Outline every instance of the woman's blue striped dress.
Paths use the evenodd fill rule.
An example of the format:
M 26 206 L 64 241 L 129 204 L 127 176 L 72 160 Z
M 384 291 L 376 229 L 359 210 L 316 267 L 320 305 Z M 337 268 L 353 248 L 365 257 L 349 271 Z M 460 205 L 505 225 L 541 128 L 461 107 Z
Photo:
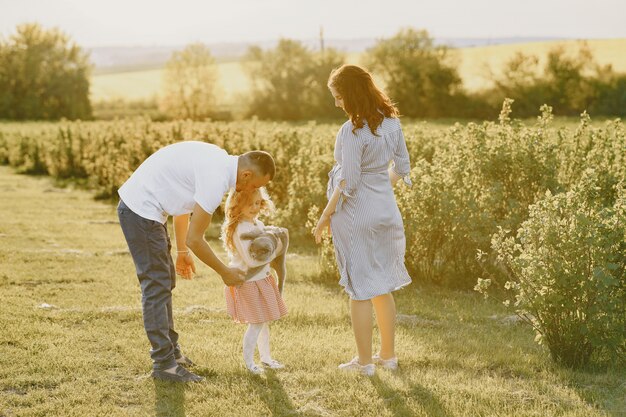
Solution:
M 336 140 L 334 155 L 336 161 L 329 175 L 327 193 L 328 199 L 342 180 L 346 181 L 335 212 L 331 217 L 331 230 L 340 277 L 340 283 L 353 300 L 365 300 L 397 290 L 412 282 L 404 263 L 406 242 L 401 214 L 397 206 L 388 173 L 389 165 L 393 162 L 393 169 L 409 186 L 410 161 L 400 122 L 398 118 L 385 118 L 376 131 L 378 137 L 372 134 L 367 124 L 352 133 L 353 125 L 349 120 L 339 130 Z

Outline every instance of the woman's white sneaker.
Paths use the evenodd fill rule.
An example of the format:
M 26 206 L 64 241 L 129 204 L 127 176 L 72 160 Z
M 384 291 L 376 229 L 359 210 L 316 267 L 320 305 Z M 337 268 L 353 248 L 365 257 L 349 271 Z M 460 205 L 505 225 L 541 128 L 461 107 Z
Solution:
M 358 357 L 354 357 L 351 361 L 339 365 L 337 368 L 344 371 L 357 372 L 361 373 L 362 375 L 371 376 L 375 375 L 375 364 L 371 363 L 366 365 L 360 365 Z
M 386 369 L 391 370 L 397 370 L 398 368 L 398 360 L 395 356 L 391 358 L 387 359 L 382 359 L 378 353 L 372 356 L 372 358 L 374 362 L 375 363 Z

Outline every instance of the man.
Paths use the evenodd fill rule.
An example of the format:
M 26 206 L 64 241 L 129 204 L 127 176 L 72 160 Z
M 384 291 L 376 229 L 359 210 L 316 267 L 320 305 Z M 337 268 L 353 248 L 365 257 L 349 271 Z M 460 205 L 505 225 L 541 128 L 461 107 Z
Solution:
M 224 194 L 233 187 L 239 191 L 250 190 L 264 186 L 273 178 L 275 171 L 274 160 L 270 154 L 262 151 L 252 151 L 239 156 L 232 156 L 217 146 L 203 142 L 187 141 L 167 146 L 159 150 L 144 161 L 118 191 L 120 198 L 118 213 L 120 224 L 134 262 L 142 293 L 142 304 L 144 327 L 152 347 L 151 352 L 154 378 L 178 382 L 198 382 L 205 379 L 189 371 L 180 365 L 193 365 L 192 361 L 183 355 L 178 344 L 178 335 L 174 330 L 172 312 L 172 290 L 175 286 L 176 272 L 186 279 L 191 279 L 195 267 L 189 249 L 202 261 L 218 273 L 225 284 L 230 286 L 244 283 L 243 271 L 228 267 L 219 260 L 204 238 L 204 234 L 211 222 L 213 212 L 221 203 Z M 170 254 L 171 245 L 167 230 L 167 219 L 170 214 L 173 218 L 177 249 L 177 257 L 175 265 Z

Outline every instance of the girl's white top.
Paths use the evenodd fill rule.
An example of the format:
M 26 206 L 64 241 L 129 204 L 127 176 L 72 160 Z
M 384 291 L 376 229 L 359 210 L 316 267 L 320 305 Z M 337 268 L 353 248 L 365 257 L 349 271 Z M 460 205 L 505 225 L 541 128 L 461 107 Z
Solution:
M 246 272 L 250 268 L 258 267 L 265 263 L 265 266 L 258 271 L 255 275 L 245 282 L 249 282 L 264 279 L 270 271 L 269 263 L 261 262 L 254 259 L 250 255 L 249 250 L 252 240 L 242 240 L 240 237 L 242 234 L 259 230 L 263 232 L 265 225 L 259 220 L 255 220 L 255 224 L 249 221 L 241 221 L 237 226 L 234 233 L 233 240 L 234 245 L 237 250 L 234 252 L 228 249 L 229 267 L 236 267 Z

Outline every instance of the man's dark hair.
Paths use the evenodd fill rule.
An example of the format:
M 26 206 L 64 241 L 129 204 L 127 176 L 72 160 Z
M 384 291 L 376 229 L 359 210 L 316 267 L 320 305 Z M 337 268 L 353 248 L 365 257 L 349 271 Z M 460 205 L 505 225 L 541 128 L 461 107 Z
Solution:
M 262 177 L 269 175 L 271 181 L 274 177 L 275 173 L 275 163 L 273 157 L 268 152 L 262 151 L 250 151 L 240 155 L 241 168 L 245 169 L 249 169 L 255 172 L 256 175 Z

